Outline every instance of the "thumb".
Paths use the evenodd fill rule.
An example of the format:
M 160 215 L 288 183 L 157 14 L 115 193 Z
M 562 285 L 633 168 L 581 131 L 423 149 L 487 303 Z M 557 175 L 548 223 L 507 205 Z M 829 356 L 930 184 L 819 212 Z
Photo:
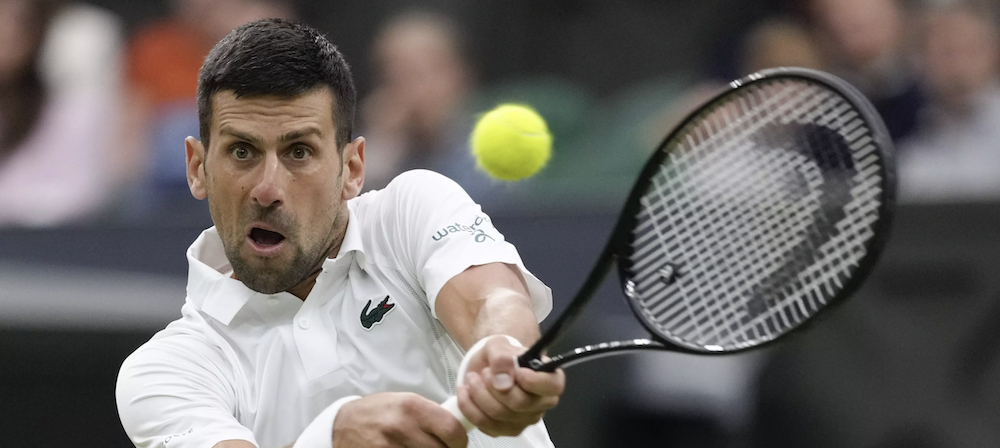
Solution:
M 513 369 L 506 370 L 499 366 L 496 370 L 492 370 L 493 376 L 492 381 L 493 387 L 499 391 L 505 391 L 511 389 L 514 384 L 514 376 Z
M 499 391 L 505 391 L 511 389 L 514 385 L 515 374 L 517 367 L 516 348 L 504 340 L 501 339 L 496 341 L 488 352 L 488 359 L 489 369 L 492 377 L 491 381 L 494 388 Z

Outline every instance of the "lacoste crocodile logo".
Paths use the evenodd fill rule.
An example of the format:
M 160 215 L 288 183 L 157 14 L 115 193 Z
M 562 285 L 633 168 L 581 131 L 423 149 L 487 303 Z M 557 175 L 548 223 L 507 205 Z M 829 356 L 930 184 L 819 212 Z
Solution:
M 394 308 L 396 304 L 394 303 L 388 303 L 390 298 L 388 294 L 376 307 L 369 312 L 369 309 L 372 304 L 372 300 L 369 300 L 362 311 L 360 318 L 362 326 L 367 330 L 371 330 L 372 326 L 380 322 L 386 314 Z

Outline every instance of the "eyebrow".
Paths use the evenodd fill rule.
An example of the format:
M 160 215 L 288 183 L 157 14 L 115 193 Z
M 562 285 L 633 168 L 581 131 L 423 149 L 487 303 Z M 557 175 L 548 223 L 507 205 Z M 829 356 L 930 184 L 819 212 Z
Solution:
M 291 131 L 285 134 L 279 138 L 279 141 L 284 142 L 296 140 L 310 135 L 314 135 L 321 136 L 322 132 L 319 128 L 311 127 L 306 129 Z
M 311 135 L 322 135 L 322 130 L 312 127 L 307 129 L 291 131 L 279 137 L 279 142 L 286 142 L 296 140 Z M 257 144 L 261 143 L 262 139 L 258 136 L 241 132 L 227 128 L 220 129 L 220 134 L 227 134 L 250 143 Z
M 227 128 L 220 129 L 220 134 L 227 134 L 235 137 L 241 140 L 248 141 L 246 142 L 257 144 L 261 143 L 262 139 L 260 137 Z

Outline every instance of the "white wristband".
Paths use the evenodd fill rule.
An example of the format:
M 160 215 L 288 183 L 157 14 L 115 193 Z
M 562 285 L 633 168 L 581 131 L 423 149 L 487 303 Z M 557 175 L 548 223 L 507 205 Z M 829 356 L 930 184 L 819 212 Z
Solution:
M 508 335 L 497 334 L 495 335 L 487 336 L 479 340 L 467 351 L 460 365 L 458 372 L 457 385 L 460 385 L 464 383 L 464 377 L 468 367 L 469 362 L 475 353 L 481 350 L 491 339 L 499 337 L 506 338 L 510 344 L 516 347 L 524 347 L 516 338 Z M 515 356 L 515 365 L 517 365 L 517 359 Z
M 360 396 L 347 396 L 336 401 L 319 414 L 306 428 L 300 435 L 294 443 L 293 448 L 333 448 L 332 440 L 334 421 L 341 407 L 351 401 L 361 398 Z
M 491 335 L 481 339 L 471 347 L 466 353 L 458 369 L 458 376 L 456 385 L 463 385 L 464 379 L 470 359 L 487 344 L 489 340 L 498 337 L 504 337 L 512 345 L 518 347 L 524 347 L 515 337 L 507 335 Z M 471 431 L 475 427 L 461 412 L 458 406 L 457 396 L 453 395 L 445 401 L 441 405 L 460 421 L 467 431 Z M 516 356 L 514 360 L 516 366 L 518 361 Z

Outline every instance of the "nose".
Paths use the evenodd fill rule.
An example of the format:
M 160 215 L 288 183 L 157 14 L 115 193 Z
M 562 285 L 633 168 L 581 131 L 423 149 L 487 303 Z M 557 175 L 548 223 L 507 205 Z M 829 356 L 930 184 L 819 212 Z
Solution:
M 271 153 L 266 156 L 263 162 L 258 168 L 259 177 L 251 193 L 251 199 L 257 203 L 262 207 L 269 207 L 281 205 L 283 203 L 285 192 L 285 182 L 287 174 L 283 166 L 278 159 L 277 155 Z

